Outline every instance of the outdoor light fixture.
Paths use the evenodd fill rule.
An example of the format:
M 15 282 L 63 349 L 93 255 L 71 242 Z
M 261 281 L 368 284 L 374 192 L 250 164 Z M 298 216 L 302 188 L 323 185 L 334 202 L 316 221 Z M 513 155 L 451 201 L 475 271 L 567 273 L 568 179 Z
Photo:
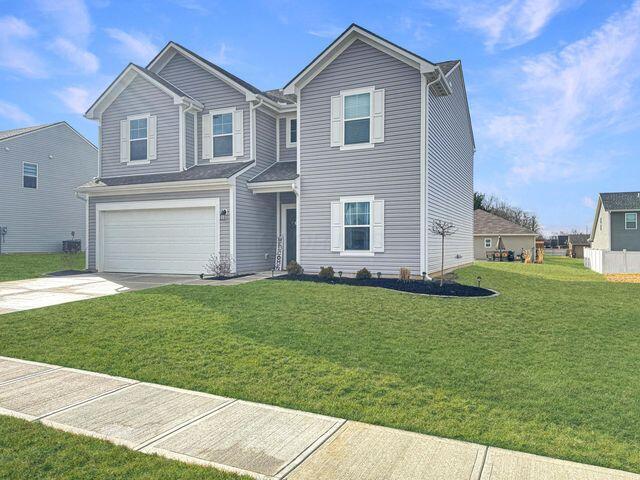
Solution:
M 422 277 L 423 281 L 427 281 L 426 280 L 427 273 L 426 272 L 422 272 Z
M 271 272 L 272 279 L 274 276 L 275 268 L 274 270 L 272 267 Z
M 477 279 L 477 287 L 480 287 L 481 281 L 481 276 L 477 276 L 476 281 Z
M 222 209 L 220 212 L 220 220 L 222 221 L 226 219 L 228 214 L 228 210 L 226 209 Z
M 341 278 L 343 273 L 342 271 L 338 271 L 339 278 Z
M 377 274 L 376 274 L 378 279 L 382 278 L 381 277 L 381 272 L 377 272 Z

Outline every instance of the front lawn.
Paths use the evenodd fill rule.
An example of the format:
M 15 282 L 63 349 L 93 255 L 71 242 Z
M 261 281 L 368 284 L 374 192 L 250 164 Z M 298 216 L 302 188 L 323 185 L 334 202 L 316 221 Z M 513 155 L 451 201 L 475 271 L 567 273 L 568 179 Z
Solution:
M 463 299 L 414 296 L 383 289 L 269 280 L 237 286 L 171 286 L 0 316 L 0 354 L 69 366 L 399 428 L 627 470 L 640 472 L 640 303 L 638 285 L 609 283 L 571 259 L 551 258 L 543 265 L 484 263 L 459 271 L 460 281 L 473 285 L 480 275 L 482 286 L 500 291 L 496 298 Z
M 83 253 L 68 255 L 60 253 L 29 253 L 27 254 L 4 254 L 0 255 L 0 282 L 25 279 L 39 277 L 45 274 L 57 271 L 66 270 L 84 270 L 85 266 L 85 257 Z

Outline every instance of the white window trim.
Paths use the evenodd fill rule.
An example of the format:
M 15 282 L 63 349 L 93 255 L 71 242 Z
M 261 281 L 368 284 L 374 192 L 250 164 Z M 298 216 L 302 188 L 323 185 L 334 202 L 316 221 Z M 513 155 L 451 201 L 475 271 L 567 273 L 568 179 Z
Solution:
M 24 189 L 35 190 L 39 189 L 39 164 L 34 162 L 29 162 L 23 161 L 22 164 L 22 174 L 20 178 L 21 183 L 21 187 Z M 35 174 L 36 182 L 36 186 L 35 188 L 29 187 L 25 187 L 24 184 L 24 177 L 27 176 L 33 178 L 33 176 L 29 175 L 25 175 L 25 170 L 24 172 L 25 165 L 34 165 L 36 168 L 36 176 Z
M 484 247 L 485 249 L 489 249 L 492 248 L 492 239 L 490 238 L 484 238 Z
M 340 150 L 357 150 L 374 148 L 375 144 L 372 142 L 373 134 L 373 112 L 374 104 L 373 106 L 375 86 L 373 86 L 360 88 L 340 91 L 341 98 L 342 118 L 342 132 L 341 136 L 342 138 Z M 369 118 L 369 142 L 365 143 L 349 144 L 345 144 L 345 125 L 346 121 L 355 120 Z M 368 92 L 370 100 L 370 105 L 369 116 L 346 120 L 345 109 L 345 101 L 346 97 L 354 95 L 362 94 Z
M 634 212 L 625 212 L 624 218 L 625 230 L 637 230 L 638 224 L 638 214 Z M 632 228 L 628 228 L 627 225 L 627 215 L 633 215 L 635 220 L 634 222 L 635 226 Z
M 133 115 L 127 116 L 127 121 L 129 140 L 129 154 L 128 161 L 125 163 L 128 165 L 141 165 L 150 164 L 148 144 L 148 140 L 150 120 L 151 115 L 148 112 L 147 114 Z M 147 150 L 145 159 L 135 160 L 131 160 L 131 120 L 138 120 L 141 119 L 147 119 L 147 136 L 144 138 L 147 142 Z M 134 139 L 137 140 L 143 140 L 141 139 Z
M 230 156 L 224 156 L 218 157 L 214 156 L 214 138 L 217 136 L 213 134 L 213 117 L 217 115 L 227 114 L 231 114 L 232 123 L 231 124 L 231 134 L 217 135 L 218 136 L 226 136 L 230 135 L 232 142 L 232 153 L 233 151 L 233 143 L 234 139 L 233 137 L 235 117 L 234 112 L 235 114 L 236 109 L 234 106 L 229 108 L 212 110 L 208 113 L 211 115 L 211 158 L 210 163 L 229 162 L 236 161 L 237 157 L 232 155 Z
M 291 134 L 291 122 L 295 120 L 297 125 L 297 118 L 294 114 L 294 116 L 286 116 L 285 119 L 286 129 L 286 133 L 285 144 L 286 148 L 294 148 L 297 146 L 298 130 L 298 124 L 296 130 L 296 142 L 290 142 Z
M 373 251 L 373 238 L 372 240 L 373 232 L 372 223 L 374 195 L 368 195 L 364 196 L 341 197 L 340 200 L 343 218 L 342 219 L 342 242 L 343 249 L 340 253 L 340 256 L 369 257 L 376 255 Z M 346 250 L 346 228 L 351 227 L 346 225 L 346 212 L 345 203 L 354 203 L 356 202 L 369 203 L 369 250 Z M 362 227 L 359 224 L 358 227 Z

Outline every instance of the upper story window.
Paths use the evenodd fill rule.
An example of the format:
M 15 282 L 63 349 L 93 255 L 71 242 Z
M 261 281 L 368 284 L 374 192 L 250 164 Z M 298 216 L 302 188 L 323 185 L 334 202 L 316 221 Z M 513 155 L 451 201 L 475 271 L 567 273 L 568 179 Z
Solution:
M 143 161 L 148 159 L 148 153 L 147 144 L 148 136 L 147 132 L 148 126 L 148 119 L 146 118 L 130 119 L 129 123 L 130 161 Z
M 637 228 L 637 213 L 625 213 L 625 229 L 628 230 L 636 230 Z
M 215 114 L 212 116 L 213 136 L 213 157 L 229 157 L 233 155 L 233 113 L 224 113 L 220 114 Z
M 23 188 L 29 188 L 36 189 L 38 182 L 38 164 L 23 162 Z
M 297 144 L 297 119 L 294 117 L 290 117 L 286 119 L 286 147 L 289 148 L 295 147 Z
M 370 245 L 371 211 L 371 202 L 346 202 L 344 205 L 344 250 L 347 251 L 353 250 L 358 251 L 370 251 Z
M 384 142 L 384 132 L 385 90 L 372 87 L 367 87 L 350 90 L 341 91 L 339 95 L 331 96 L 331 147 L 338 147 L 342 150 L 348 150 L 374 147 L 378 143 Z
M 368 93 L 362 93 L 344 96 L 344 145 L 350 145 L 355 144 L 370 143 L 371 103 L 371 95 Z

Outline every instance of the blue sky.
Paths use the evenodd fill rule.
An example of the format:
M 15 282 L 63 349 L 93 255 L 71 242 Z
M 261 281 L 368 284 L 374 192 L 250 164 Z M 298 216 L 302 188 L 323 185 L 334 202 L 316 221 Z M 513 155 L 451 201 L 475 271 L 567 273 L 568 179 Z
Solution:
M 168 40 L 175 40 L 263 89 L 281 87 L 353 21 L 433 61 L 462 58 L 477 144 L 475 177 L 476 189 L 499 196 L 540 216 L 546 232 L 590 227 L 597 191 L 640 190 L 640 0 L 495 0 L 484 2 L 469 0 L 377 1 L 268 1 L 140 0 L 124 2 L 104 0 L 0 0 L 0 129 L 65 120 L 95 142 L 98 126 L 82 117 L 83 111 L 130 61 L 145 65 Z

